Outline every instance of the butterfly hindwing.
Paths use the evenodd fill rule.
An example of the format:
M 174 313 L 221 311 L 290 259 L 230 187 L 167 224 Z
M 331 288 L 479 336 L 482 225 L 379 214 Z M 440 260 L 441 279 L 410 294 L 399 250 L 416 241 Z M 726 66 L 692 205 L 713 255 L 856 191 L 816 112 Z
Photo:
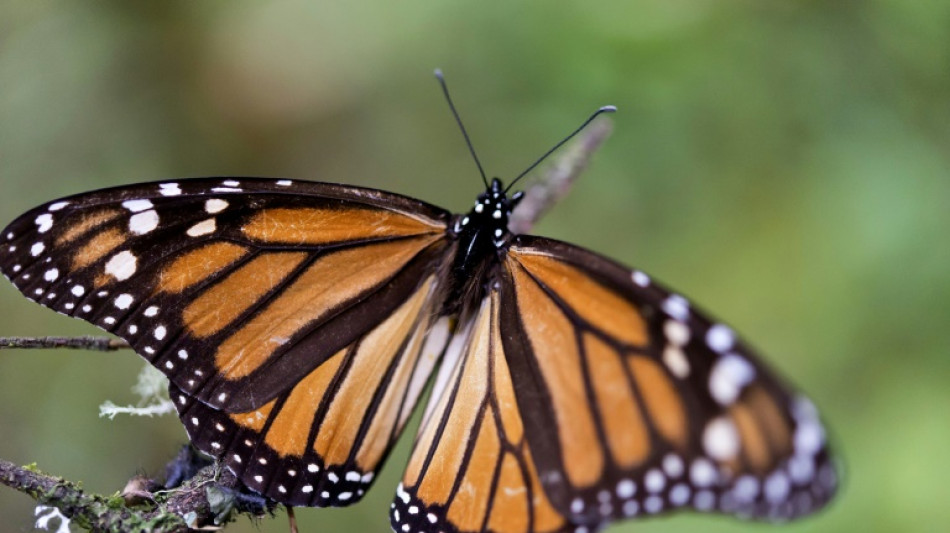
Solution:
M 502 287 L 502 335 L 519 406 L 526 418 L 528 440 L 546 491 L 555 506 L 577 524 L 594 524 L 645 513 L 650 514 L 682 507 L 779 520 L 794 518 L 823 506 L 835 490 L 835 473 L 825 446 L 824 431 L 810 402 L 777 380 L 727 326 L 711 321 L 681 296 L 667 290 L 639 271 L 633 272 L 598 255 L 570 245 L 536 237 L 519 236 L 507 252 Z
M 550 533 L 573 530 L 574 526 L 552 505 L 541 485 L 527 440 L 524 418 L 516 403 L 512 379 L 501 339 L 499 294 L 495 290 L 481 303 L 481 308 L 451 345 L 443 361 L 444 387 L 436 385 L 405 473 L 390 511 L 393 531 L 477 531 Z

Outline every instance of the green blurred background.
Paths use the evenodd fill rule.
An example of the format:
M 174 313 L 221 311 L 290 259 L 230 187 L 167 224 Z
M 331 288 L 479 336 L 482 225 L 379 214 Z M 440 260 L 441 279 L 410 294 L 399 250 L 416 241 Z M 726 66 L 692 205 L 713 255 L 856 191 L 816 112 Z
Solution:
M 890 1 L 780 2 L 743 1 L 457 2 L 229 2 L 6 2 L 0 9 L 0 225 L 47 199 L 105 186 L 185 176 L 258 175 L 336 181 L 393 190 L 457 210 L 467 209 L 481 184 L 431 73 L 443 67 L 479 153 L 492 176 L 513 177 L 599 105 L 616 104 L 615 131 L 574 191 L 535 231 L 611 255 L 673 285 L 738 328 L 821 407 L 846 465 L 845 487 L 826 513 L 783 527 L 785 531 L 943 531 L 950 522 L 947 481 L 950 470 L 950 275 L 950 3 Z M 80 480 L 92 491 L 111 493 L 138 471 L 156 475 L 186 436 L 176 418 L 100 420 L 96 408 L 106 399 L 128 404 L 141 359 L 128 353 L 4 351 L 0 360 L 0 457 Z M 300 510 L 303 531 L 388 531 L 387 507 L 409 450 L 404 439 L 368 498 L 350 509 Z M 4 281 L 0 286 L 0 335 L 95 334 L 97 329 L 31 304 Z M 611 532 L 760 531 L 772 526 L 683 513 L 674 516 L 612 526 Z M 33 505 L 27 497 L 0 486 L 0 531 L 30 531 Z M 287 531 L 285 519 L 234 524 L 230 531 Z

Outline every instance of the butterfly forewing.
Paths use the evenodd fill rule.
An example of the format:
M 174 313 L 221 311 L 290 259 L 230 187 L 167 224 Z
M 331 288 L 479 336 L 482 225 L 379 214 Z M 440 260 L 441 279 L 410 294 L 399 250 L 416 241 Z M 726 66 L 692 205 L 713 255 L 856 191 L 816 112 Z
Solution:
M 422 348 L 441 307 L 442 287 L 434 274 L 446 253 L 445 224 L 448 214 L 423 203 L 377 191 L 325 184 L 253 179 L 202 179 L 104 190 L 53 202 L 25 214 L 7 228 L 0 268 L 26 296 L 63 313 L 84 319 L 122 337 L 171 379 L 170 390 L 190 435 L 200 449 L 221 458 L 251 487 L 280 501 L 304 505 L 344 505 L 359 500 L 407 419 L 447 335 Z
M 6 229 L 2 271 L 27 296 L 58 311 L 84 319 L 122 337 L 182 389 L 215 407 L 238 412 L 247 411 L 271 400 L 339 350 L 380 322 L 416 289 L 444 253 L 446 213 L 425 204 L 378 191 L 326 184 L 254 179 L 232 180 L 202 179 L 105 190 L 56 201 L 25 214 Z M 361 304 L 373 293 L 373 305 Z

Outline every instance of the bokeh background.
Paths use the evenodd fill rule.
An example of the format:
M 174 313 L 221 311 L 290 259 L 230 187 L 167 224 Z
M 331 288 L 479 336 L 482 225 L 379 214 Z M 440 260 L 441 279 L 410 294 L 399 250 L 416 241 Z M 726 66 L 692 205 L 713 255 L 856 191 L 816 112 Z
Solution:
M 541 223 L 536 232 L 584 245 L 652 273 L 734 325 L 820 405 L 846 467 L 845 487 L 826 513 L 782 528 L 786 531 L 944 531 L 949 521 L 950 432 L 950 4 L 943 2 L 674 0 L 578 2 L 262 2 L 235 0 L 211 2 L 5 2 L 0 9 L 0 224 L 51 198 L 105 186 L 185 176 L 262 175 L 344 182 L 398 191 L 456 210 L 466 210 L 481 184 L 431 73 L 442 66 L 488 172 L 509 179 L 602 104 L 616 104 L 615 131 L 569 197 Z M 135 355 L 45 351 L 4 351 L 0 356 L 0 456 L 81 481 L 92 491 L 112 493 L 138 472 L 157 474 L 186 436 L 177 419 L 98 419 L 99 403 L 136 401 L 129 389 L 142 363 Z M 387 509 L 409 449 L 405 438 L 365 502 L 346 510 L 300 510 L 302 531 L 388 531 Z M 98 330 L 30 303 L 5 282 L 0 284 L 0 335 L 94 334 Z M 722 517 L 683 514 L 612 526 L 610 532 L 763 531 L 771 527 Z M 34 507 L 29 498 L 0 486 L 0 531 L 30 531 Z M 280 518 L 234 524 L 230 531 L 287 531 Z

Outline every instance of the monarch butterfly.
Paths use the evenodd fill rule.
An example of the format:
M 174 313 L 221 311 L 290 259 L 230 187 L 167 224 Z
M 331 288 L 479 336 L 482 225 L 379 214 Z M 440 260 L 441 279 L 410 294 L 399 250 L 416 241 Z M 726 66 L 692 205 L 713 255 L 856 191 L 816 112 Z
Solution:
M 715 321 L 646 274 L 574 245 L 508 231 L 508 218 L 522 197 L 481 174 L 486 187 L 469 212 L 457 215 L 415 199 L 383 191 L 335 184 L 259 178 L 204 178 L 104 189 L 47 203 L 22 215 L 1 233 L 0 270 L 29 299 L 117 334 L 170 379 L 169 391 L 193 444 L 227 465 L 250 488 L 288 506 L 346 506 L 363 497 L 433 373 L 437 374 L 407 468 L 389 512 L 394 532 L 591 532 L 614 520 L 684 508 L 774 520 L 792 519 L 820 509 L 834 494 L 837 482 L 823 427 L 812 403 L 776 378 L 727 325 Z

